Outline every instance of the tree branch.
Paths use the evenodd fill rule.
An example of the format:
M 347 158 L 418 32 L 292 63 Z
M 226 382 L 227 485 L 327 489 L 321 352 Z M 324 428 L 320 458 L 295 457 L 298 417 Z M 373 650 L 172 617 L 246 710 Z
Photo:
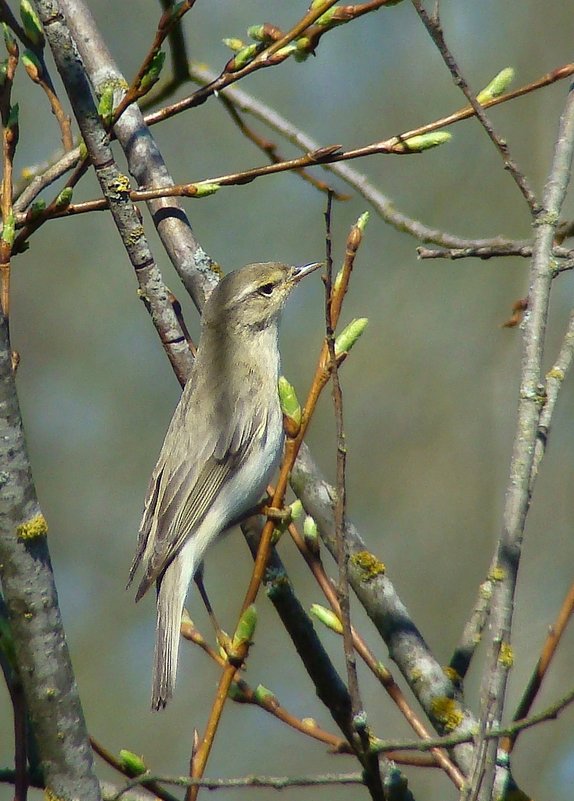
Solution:
M 81 798 L 87 801 L 98 801 L 100 793 L 81 705 L 65 638 L 47 543 L 47 525 L 37 500 L 25 444 L 12 367 L 12 357 L 6 319 L 0 319 L 0 462 L 2 469 L 0 484 L 0 577 L 13 636 L 18 671 L 24 690 L 28 712 L 37 742 L 46 788 L 55 798 Z

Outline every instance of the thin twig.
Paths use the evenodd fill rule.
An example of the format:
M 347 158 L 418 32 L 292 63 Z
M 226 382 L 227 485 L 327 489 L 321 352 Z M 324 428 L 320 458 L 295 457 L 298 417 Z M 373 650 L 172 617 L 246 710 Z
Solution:
M 114 111 L 114 124 L 121 117 L 126 108 L 146 94 L 150 90 L 144 86 L 144 79 L 148 72 L 163 43 L 176 25 L 180 23 L 181 19 L 193 6 L 196 0 L 185 0 L 175 7 L 170 5 L 165 10 L 160 19 L 153 42 L 144 60 L 130 86 Z
M 401 689 L 390 672 L 379 659 L 374 656 L 359 633 L 351 627 L 354 649 L 392 699 L 411 727 L 421 737 L 428 740 L 431 736 L 408 703 Z M 325 571 L 319 555 L 311 550 L 299 532 L 296 525 L 292 523 L 289 527 L 289 532 L 291 537 L 308 566 L 335 614 L 341 619 L 341 614 L 337 596 L 332 583 Z M 432 752 L 437 765 L 442 768 L 457 787 L 462 787 L 464 778 L 445 752 L 435 748 Z M 392 760 L 400 761 L 393 755 Z
M 102 745 L 94 738 L 90 736 L 90 743 L 95 753 L 110 766 L 130 779 L 134 777 L 126 769 L 125 765 L 118 758 Z M 162 788 L 158 782 L 148 781 L 145 786 L 149 791 L 154 793 L 156 797 L 166 801 L 179 801 L 176 797 Z
M 132 780 L 109 801 L 119 801 L 125 792 L 139 785 L 147 786 L 148 782 L 152 781 L 182 787 L 193 788 L 197 791 L 201 788 L 212 790 L 246 788 L 271 788 L 279 790 L 291 787 L 304 787 L 364 784 L 364 779 L 361 773 L 348 773 L 344 774 L 323 774 L 295 777 L 281 776 L 277 777 L 257 776 L 249 776 L 240 778 L 218 779 L 187 777 L 181 776 L 177 777 L 158 774 L 145 774 Z
M 285 160 L 279 153 L 277 145 L 269 140 L 259 135 L 251 128 L 247 125 L 237 110 L 235 104 L 229 99 L 225 93 L 218 93 L 218 98 L 242 134 L 257 146 L 261 151 L 265 153 L 271 162 L 277 164 Z M 350 195 L 345 195 L 334 190 L 327 184 L 314 176 L 308 171 L 303 169 L 295 170 L 303 179 L 323 192 L 332 192 L 335 199 L 340 200 L 345 200 L 350 199 Z
M 347 574 L 349 557 L 344 536 L 346 509 L 346 449 L 343 418 L 343 400 L 336 359 L 334 329 L 331 311 L 331 304 L 333 287 L 332 234 L 331 228 L 332 206 L 332 193 L 328 193 L 325 217 L 326 227 L 325 313 L 326 339 L 330 360 L 332 397 L 336 424 L 337 453 L 336 460 L 336 479 L 337 497 L 335 509 L 335 531 L 337 542 L 338 581 L 337 592 L 343 630 L 343 640 L 349 692 L 351 699 L 354 721 L 360 738 L 364 740 L 366 733 L 365 713 L 360 696 L 351 628 L 349 590 Z M 352 251 L 345 260 L 346 267 L 348 257 L 351 267 L 355 257 Z
M 570 588 L 562 605 L 555 623 L 551 628 L 545 642 L 539 659 L 513 717 L 513 721 L 524 719 L 528 714 L 539 690 L 567 626 L 574 612 L 574 583 Z M 508 753 L 512 751 L 521 730 L 517 730 L 501 742 L 501 748 Z
M 0 314 L 9 317 L 11 260 L 14 236 L 13 203 L 13 162 L 19 135 L 17 112 L 17 107 L 12 107 L 11 98 L 14 78 L 19 59 L 19 49 L 14 38 L 7 40 L 8 57 L 5 63 L 5 76 L 0 92 L 0 113 L 2 125 L 2 171 L 0 209 L 2 217 L 2 232 L 0 238 Z
M 472 107 L 477 117 L 502 157 L 505 169 L 510 173 L 527 203 L 533 216 L 540 210 L 535 196 L 525 176 L 511 157 L 507 143 L 497 134 L 483 107 L 478 101 L 463 76 L 445 40 L 438 12 L 431 15 L 427 12 L 420 0 L 412 0 L 413 5 L 440 53 L 453 78 L 455 83 L 462 91 Z
M 263 49 L 244 67 L 237 69 L 234 64 L 235 59 L 231 59 L 221 73 L 210 84 L 199 89 L 190 96 L 162 109 L 150 116 L 155 122 L 193 107 L 201 105 L 210 97 L 227 86 L 262 68 L 279 64 L 292 54 L 287 46 L 298 37 L 337 2 L 337 0 L 326 0 L 321 4 L 317 5 L 306 13 L 286 34 Z M 319 36 L 315 36 L 312 46 L 316 47 Z M 392 0 L 385 0 L 381 4 L 392 2 Z M 312 52 L 311 43 L 309 43 L 309 52 Z
M 285 709 L 274 694 L 264 688 L 260 688 L 256 691 L 244 680 L 238 677 L 234 681 L 235 689 L 230 696 L 236 703 L 244 703 L 257 706 L 292 728 L 327 745 L 336 753 L 352 753 L 352 749 L 346 740 L 322 729 L 315 723 L 307 722 L 297 717 Z M 181 635 L 186 639 L 199 647 L 217 664 L 221 667 L 225 667 L 227 661 L 220 653 L 210 646 L 191 621 L 183 619 L 181 627 Z

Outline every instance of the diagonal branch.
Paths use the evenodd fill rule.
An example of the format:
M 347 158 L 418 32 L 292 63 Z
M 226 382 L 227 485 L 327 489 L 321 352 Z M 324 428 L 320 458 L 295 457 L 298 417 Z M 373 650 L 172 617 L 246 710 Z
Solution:
M 502 716 L 511 657 L 510 642 L 516 584 L 526 517 L 529 509 L 537 440 L 541 413 L 546 399 L 543 381 L 543 353 L 553 272 L 552 253 L 556 231 L 569 180 L 574 150 L 574 88 L 571 88 L 562 115 L 552 165 L 543 194 L 542 209 L 537 220 L 530 278 L 528 312 L 524 325 L 523 356 L 517 424 L 505 504 L 503 526 L 497 548 L 497 565 L 502 575 L 494 589 L 491 618 L 493 643 L 482 687 L 482 705 L 481 716 L 486 728 L 499 724 Z M 483 801 L 490 799 L 495 781 L 492 769 L 485 769 L 487 760 L 493 764 L 496 753 L 496 740 L 492 740 L 484 754 L 482 764 L 475 764 L 476 782 L 483 781 L 478 797 Z M 497 785 L 499 795 L 503 788 Z
M 431 15 L 425 9 L 421 0 L 412 0 L 413 5 L 431 37 L 450 72 L 456 85 L 461 89 L 486 132 L 503 158 L 505 168 L 511 175 L 527 203 L 533 216 L 539 211 L 538 202 L 524 175 L 510 155 L 508 145 L 495 131 L 493 126 L 481 105 L 467 83 L 446 43 L 438 14 L 438 3 L 436 12 Z

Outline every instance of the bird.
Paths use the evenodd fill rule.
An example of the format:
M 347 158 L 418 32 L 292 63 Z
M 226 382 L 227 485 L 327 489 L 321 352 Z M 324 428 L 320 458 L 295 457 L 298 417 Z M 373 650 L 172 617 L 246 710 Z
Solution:
M 140 565 L 144 571 L 136 595 L 136 603 L 156 583 L 156 635 L 153 662 L 151 707 L 154 711 L 165 707 L 175 689 L 182 613 L 190 582 L 200 572 L 206 549 L 219 535 L 254 511 L 281 459 L 284 440 L 283 422 L 277 387 L 279 376 L 278 324 L 285 302 L 298 281 L 324 264 L 319 261 L 297 267 L 275 262 L 249 264 L 224 276 L 212 291 L 203 309 L 200 338 L 195 360 L 169 426 L 147 490 L 135 557 L 129 572 L 129 587 Z

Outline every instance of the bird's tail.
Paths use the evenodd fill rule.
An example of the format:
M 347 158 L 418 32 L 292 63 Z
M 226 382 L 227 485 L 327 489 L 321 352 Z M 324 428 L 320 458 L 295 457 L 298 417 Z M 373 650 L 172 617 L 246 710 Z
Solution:
M 158 710 L 166 706 L 167 701 L 172 697 L 175 685 L 177 670 L 181 620 L 182 612 L 189 583 L 193 575 L 193 566 L 189 565 L 182 552 L 170 564 L 159 581 L 157 603 L 156 638 L 153 668 L 151 705 L 153 710 Z

